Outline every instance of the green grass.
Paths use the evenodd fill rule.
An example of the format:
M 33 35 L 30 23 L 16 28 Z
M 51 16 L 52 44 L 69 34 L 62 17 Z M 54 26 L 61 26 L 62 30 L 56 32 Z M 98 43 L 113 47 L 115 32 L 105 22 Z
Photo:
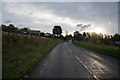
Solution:
M 106 55 L 119 59 L 120 59 L 120 48 L 118 47 L 111 46 L 103 45 L 99 45 L 90 43 L 82 42 L 75 42 L 75 41 L 72 43 L 81 47 L 88 48 L 89 49 L 103 54 Z
M 37 40 L 36 38 L 32 38 L 26 35 L 27 36 L 23 35 L 12 34 L 8 35 L 7 33 L 3 33 L 2 36 L 2 75 L 3 79 L 8 78 L 20 78 L 27 75 L 28 72 L 32 70 L 33 67 L 45 57 L 50 50 L 58 44 L 63 42 L 63 41 L 59 39 L 45 38 L 39 38 L 38 41 L 38 47 L 37 44 Z

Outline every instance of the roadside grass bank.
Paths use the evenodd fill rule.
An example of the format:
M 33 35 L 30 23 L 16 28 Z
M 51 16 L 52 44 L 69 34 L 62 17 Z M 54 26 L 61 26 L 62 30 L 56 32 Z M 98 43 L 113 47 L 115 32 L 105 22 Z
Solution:
M 73 41 L 73 44 L 77 45 L 81 47 L 87 48 L 94 51 L 98 52 L 105 55 L 110 56 L 115 58 L 120 59 L 120 48 L 118 47 L 111 46 L 103 45 L 99 45 L 85 42 L 79 42 Z
M 27 76 L 26 74 L 30 71 L 31 71 L 33 67 L 45 57 L 50 50 L 58 44 L 62 43 L 63 41 L 59 39 L 45 38 L 45 37 L 43 38 L 39 37 L 37 42 L 37 40 L 36 37 L 31 37 L 27 35 L 13 34 L 2 33 L 2 77 L 3 79 L 10 78 L 20 78 L 24 76 L 24 77 L 28 77 Z

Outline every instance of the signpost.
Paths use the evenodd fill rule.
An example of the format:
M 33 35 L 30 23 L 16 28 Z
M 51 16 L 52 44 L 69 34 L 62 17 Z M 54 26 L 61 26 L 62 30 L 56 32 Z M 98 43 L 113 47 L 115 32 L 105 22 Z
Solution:
M 38 46 L 38 40 L 40 35 L 40 31 L 36 30 L 30 30 L 29 33 L 30 36 L 36 36 L 37 42 L 37 48 Z
M 40 36 L 40 31 L 38 30 L 30 30 L 29 33 L 29 35 L 34 36 Z

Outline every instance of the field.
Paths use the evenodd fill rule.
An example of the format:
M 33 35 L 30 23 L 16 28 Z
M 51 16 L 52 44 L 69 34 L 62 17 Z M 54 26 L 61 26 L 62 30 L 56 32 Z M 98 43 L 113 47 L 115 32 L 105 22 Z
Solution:
M 72 43 L 81 47 L 88 48 L 89 49 L 103 54 L 106 55 L 119 59 L 120 59 L 120 48 L 118 47 L 111 46 L 103 45 L 99 45 L 90 43 L 82 42 L 75 42 L 75 41 Z
M 59 39 L 45 38 L 46 37 L 42 38 L 40 37 L 39 36 L 38 41 L 36 37 L 32 37 L 25 35 L 15 34 L 11 33 L 11 34 L 6 33 L 2 33 L 2 75 L 3 79 L 8 78 L 18 78 L 27 77 L 27 74 L 31 71 L 33 67 L 45 57 L 47 53 L 49 53 L 50 50 L 58 44 L 63 42 L 63 41 Z

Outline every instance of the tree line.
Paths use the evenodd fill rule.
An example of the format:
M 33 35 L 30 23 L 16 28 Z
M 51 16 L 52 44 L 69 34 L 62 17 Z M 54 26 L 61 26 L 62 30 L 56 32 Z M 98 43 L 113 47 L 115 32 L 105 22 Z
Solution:
M 64 36 L 60 34 L 62 34 L 62 30 L 61 26 L 54 26 L 53 31 L 53 35 L 58 35 L 56 36 L 60 37 L 65 40 L 71 40 L 82 41 L 96 44 L 107 45 L 113 45 L 118 46 L 116 45 L 120 46 L 120 35 L 116 33 L 113 35 L 104 34 L 100 33 L 99 34 L 95 32 L 83 32 L 82 35 L 79 31 L 75 31 L 73 34 L 73 37 L 70 33 L 70 35 L 67 34 L 64 38 Z
M 88 42 L 96 44 L 109 45 L 115 45 L 116 43 L 120 45 L 120 35 L 116 33 L 113 35 L 104 34 L 100 33 L 98 34 L 94 32 L 83 32 L 82 35 L 79 31 L 75 31 L 73 34 L 73 37 L 70 33 L 70 35 L 67 35 L 63 36 L 62 34 L 62 30 L 61 26 L 54 26 L 54 28 L 52 30 L 53 33 L 52 34 L 48 33 L 44 34 L 46 33 L 42 32 L 41 31 L 40 36 L 44 36 L 43 37 L 47 34 L 49 37 L 54 38 L 60 38 L 64 40 L 71 40 L 69 39 L 73 40 L 80 41 Z M 23 28 L 19 29 L 12 24 L 10 24 L 7 26 L 2 24 L 1 27 L 2 25 L 2 31 L 6 32 L 10 33 L 9 32 L 13 33 L 28 34 L 28 30 L 29 32 L 30 28 Z
M 94 32 L 83 32 L 82 35 L 79 31 L 75 31 L 73 34 L 72 40 L 73 39 L 74 40 L 88 42 L 96 44 L 109 45 L 119 45 L 120 47 L 120 35 L 116 33 L 113 35 L 104 34 L 100 33 L 99 34 Z M 68 36 L 71 37 L 71 35 Z
M 12 24 L 10 24 L 7 26 L 2 24 L 1 26 L 2 28 L 3 33 L 4 32 L 8 32 L 8 36 L 10 32 L 11 33 L 15 33 L 22 34 L 29 35 L 30 28 L 28 26 L 27 28 L 25 27 L 20 29 L 16 27 Z M 52 38 L 52 37 L 56 38 L 60 38 L 63 39 L 62 30 L 61 26 L 54 26 L 53 30 L 53 34 L 42 32 L 41 31 L 40 36 L 44 37 L 48 37 Z
M 20 29 L 16 27 L 12 24 L 10 24 L 7 26 L 2 24 L 1 27 L 2 27 L 2 31 L 6 32 L 10 33 L 8 32 L 13 33 L 18 33 L 22 34 L 26 32 L 26 34 L 29 30 L 29 28 L 22 28 Z

